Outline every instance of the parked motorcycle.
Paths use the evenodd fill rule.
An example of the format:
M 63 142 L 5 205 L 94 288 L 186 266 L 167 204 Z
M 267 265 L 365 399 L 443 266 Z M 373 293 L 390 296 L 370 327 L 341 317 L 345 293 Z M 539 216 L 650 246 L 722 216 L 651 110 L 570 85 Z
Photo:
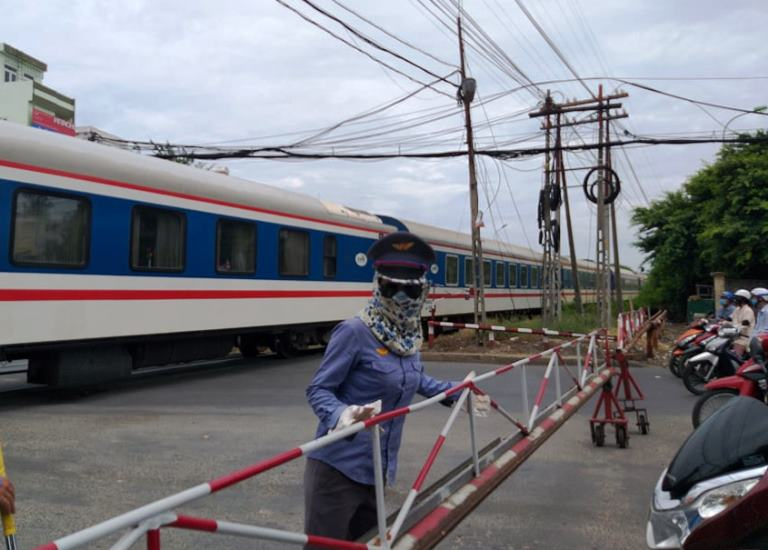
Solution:
M 768 406 L 754 399 L 738 396 L 693 432 L 679 450 L 667 469 L 662 474 L 654 490 L 646 532 L 646 544 L 653 549 L 681 548 L 685 550 L 705 550 L 741 548 L 768 548 L 768 413 Z
M 723 326 L 717 332 L 716 337 L 709 339 L 705 346 L 704 351 L 689 358 L 686 362 L 682 372 L 682 379 L 685 386 L 690 392 L 696 395 L 702 395 L 706 390 L 705 385 L 713 379 L 732 375 L 747 359 L 732 350 L 733 343 L 739 335 L 739 328 L 731 326 Z
M 699 398 L 694 406 L 692 414 L 692 421 L 694 428 L 698 427 L 701 423 L 734 398 L 738 396 L 752 397 L 761 401 L 766 401 L 766 393 L 761 387 L 761 383 L 764 387 L 766 383 L 766 372 L 762 365 L 753 359 L 749 359 L 740 366 L 734 375 L 713 380 L 706 384 L 706 392 Z M 768 335 L 762 335 L 760 340 L 764 354 L 768 358 Z
M 685 363 L 685 360 L 692 355 L 686 356 L 695 345 L 696 341 L 704 334 L 710 332 L 712 325 L 705 319 L 701 319 L 689 325 L 687 329 L 677 337 L 669 360 L 668 367 L 671 373 L 677 377 L 681 377 L 681 370 Z

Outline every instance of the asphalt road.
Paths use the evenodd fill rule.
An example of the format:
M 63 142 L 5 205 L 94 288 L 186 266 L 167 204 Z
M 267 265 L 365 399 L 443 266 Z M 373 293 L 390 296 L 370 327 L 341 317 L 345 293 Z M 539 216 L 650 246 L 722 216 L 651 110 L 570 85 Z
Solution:
M 266 357 L 250 361 L 232 360 L 197 368 L 172 369 L 139 377 L 115 387 L 66 395 L 41 388 L 7 392 L 20 385 L 22 374 L 0 375 L 0 439 L 4 443 L 6 466 L 17 487 L 18 509 L 17 520 L 20 548 L 30 548 L 293 447 L 314 437 L 315 419 L 304 398 L 304 390 L 321 358 L 317 354 L 287 361 Z M 652 433 L 644 437 L 632 428 L 629 449 L 618 449 L 609 430 L 608 447 L 593 448 L 587 422 L 596 401 L 590 402 L 539 450 L 441 544 L 441 548 L 643 549 L 648 501 L 657 478 L 690 431 L 690 412 L 695 398 L 663 368 L 632 369 L 646 395 Z M 302 459 L 181 509 L 188 514 L 301 531 L 303 514 L 302 477 L 304 463 Z M 411 416 L 407 422 L 398 478 L 386 497 L 389 512 L 399 506 L 447 417 L 448 409 L 438 406 Z M 199 545 L 228 548 L 271 548 L 288 546 L 175 531 L 163 531 L 163 548 L 187 548 Z M 461 416 L 427 482 L 433 481 L 469 454 L 467 419 Z M 520 380 L 514 372 L 485 386 L 509 411 L 520 411 Z M 470 368 L 482 373 L 492 366 L 431 363 L 426 368 L 436 378 L 461 379 Z M 478 420 L 481 442 L 509 432 L 509 425 L 497 415 Z M 543 370 L 534 366 L 528 370 L 528 384 L 533 391 Z

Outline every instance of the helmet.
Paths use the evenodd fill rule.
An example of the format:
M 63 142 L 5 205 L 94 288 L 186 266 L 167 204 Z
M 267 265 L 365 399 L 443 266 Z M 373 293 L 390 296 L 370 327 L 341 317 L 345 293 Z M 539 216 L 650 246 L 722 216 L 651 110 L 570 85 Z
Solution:
M 723 298 L 730 301 L 731 299 L 732 301 L 734 297 L 734 293 L 726 290 L 721 294 L 721 298 Z
M 751 297 L 751 295 L 749 291 L 745 289 L 738 289 L 734 294 L 735 297 L 739 297 L 745 299 L 743 300 L 749 301 Z
M 751 294 L 757 298 L 758 300 L 761 299 L 767 301 L 768 301 L 768 289 L 767 289 L 763 287 L 757 287 L 753 289 L 752 288 Z

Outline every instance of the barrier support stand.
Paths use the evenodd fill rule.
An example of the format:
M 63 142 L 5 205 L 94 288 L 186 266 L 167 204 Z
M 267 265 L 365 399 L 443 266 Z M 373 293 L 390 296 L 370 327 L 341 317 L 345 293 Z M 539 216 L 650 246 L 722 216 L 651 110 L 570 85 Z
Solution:
M 147 550 L 161 550 L 160 529 L 152 529 L 147 532 Z
M 619 364 L 620 370 L 616 387 L 614 391 L 614 396 L 622 402 L 622 409 L 624 413 L 634 412 L 636 417 L 636 424 L 639 430 L 642 435 L 647 435 L 649 431 L 649 425 L 647 409 L 641 407 L 637 407 L 636 401 L 644 400 L 644 396 L 639 386 L 630 371 L 628 361 L 622 350 L 615 350 L 615 358 Z
M 624 449 L 628 446 L 629 436 L 627 428 L 628 423 L 620 405 L 612 390 L 612 381 L 610 378 L 602 388 L 601 393 L 593 414 L 590 420 L 590 431 L 593 444 L 599 447 L 604 446 L 606 425 L 610 424 L 614 426 L 617 446 Z M 611 367 L 612 359 L 607 339 L 605 339 L 605 352 L 606 366 Z M 603 416 L 599 416 L 602 408 Z

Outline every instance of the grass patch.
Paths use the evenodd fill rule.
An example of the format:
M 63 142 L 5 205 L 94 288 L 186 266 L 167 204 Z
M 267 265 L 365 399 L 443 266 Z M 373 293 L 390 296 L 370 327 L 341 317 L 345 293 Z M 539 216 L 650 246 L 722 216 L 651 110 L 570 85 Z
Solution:
M 558 331 L 567 331 L 581 333 L 587 333 L 599 327 L 596 304 L 584 304 L 584 314 L 579 313 L 573 304 L 567 304 L 563 306 L 561 319 L 544 326 L 541 314 L 523 317 L 516 316 L 504 318 L 495 318 L 489 319 L 490 323 L 517 328 L 534 328 L 538 329 L 545 328 Z M 612 309 L 612 320 L 616 318 L 617 303 L 614 303 Z M 611 332 L 615 331 L 615 320 L 608 327 Z M 628 302 L 623 310 L 628 311 Z

